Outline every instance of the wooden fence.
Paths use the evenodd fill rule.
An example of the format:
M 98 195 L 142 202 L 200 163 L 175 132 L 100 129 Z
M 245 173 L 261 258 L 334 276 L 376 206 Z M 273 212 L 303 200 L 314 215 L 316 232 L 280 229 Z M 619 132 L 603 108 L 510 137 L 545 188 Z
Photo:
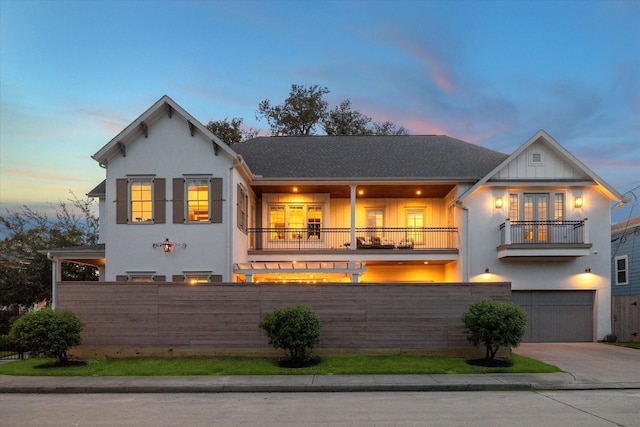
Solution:
M 640 342 L 640 296 L 612 296 L 612 318 L 613 334 L 616 334 L 618 342 Z
M 247 354 L 276 355 L 258 326 L 261 317 L 274 308 L 300 303 L 308 304 L 322 319 L 321 341 L 315 352 L 319 354 L 336 353 L 387 353 L 396 352 L 432 354 L 484 355 L 484 350 L 475 348 L 467 342 L 460 318 L 472 303 L 482 299 L 511 300 L 510 283 L 374 284 L 200 284 L 195 286 L 179 283 L 63 282 L 58 284 L 58 308 L 73 311 L 84 324 L 82 345 L 72 351 L 78 358 L 101 355 L 120 356 L 147 355 Z

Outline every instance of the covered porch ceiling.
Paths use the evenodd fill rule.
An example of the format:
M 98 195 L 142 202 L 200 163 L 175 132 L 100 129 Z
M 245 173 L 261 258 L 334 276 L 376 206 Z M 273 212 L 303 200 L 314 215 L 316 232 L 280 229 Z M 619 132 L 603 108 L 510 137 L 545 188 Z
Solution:
M 390 182 L 386 184 L 357 184 L 358 197 L 369 198 L 443 198 L 454 188 L 456 184 L 430 184 L 426 183 L 414 184 L 406 184 Z M 350 198 L 350 184 L 330 184 L 326 185 L 318 183 L 280 183 L 278 184 L 257 182 L 253 181 L 252 188 L 258 197 L 265 193 L 283 194 L 328 193 L 331 198 Z

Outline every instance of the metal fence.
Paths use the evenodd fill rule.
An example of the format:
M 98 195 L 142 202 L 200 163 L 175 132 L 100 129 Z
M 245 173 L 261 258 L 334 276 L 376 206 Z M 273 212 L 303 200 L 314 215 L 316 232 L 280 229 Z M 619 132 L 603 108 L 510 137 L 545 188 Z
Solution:
M 352 244 L 351 239 L 351 228 L 319 228 L 312 224 L 305 228 L 254 228 L 248 230 L 251 250 L 325 250 L 350 249 Z M 355 228 L 356 249 L 455 249 L 457 245 L 457 228 L 451 227 L 435 227 L 387 228 L 378 227 L 374 228 Z
M 585 223 L 584 219 L 577 221 L 516 221 L 506 222 L 500 225 L 501 244 L 532 244 L 541 243 L 564 244 L 581 244 L 585 242 L 585 237 L 584 235 Z

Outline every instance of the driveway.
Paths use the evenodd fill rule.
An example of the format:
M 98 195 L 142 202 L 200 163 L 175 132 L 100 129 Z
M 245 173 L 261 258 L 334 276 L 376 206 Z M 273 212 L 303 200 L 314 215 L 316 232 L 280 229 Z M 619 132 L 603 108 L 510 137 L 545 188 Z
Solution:
M 517 354 L 543 361 L 556 366 L 574 377 L 576 385 L 587 384 L 607 386 L 627 386 L 633 384 L 640 384 L 640 350 L 599 343 L 524 343 L 512 351 Z

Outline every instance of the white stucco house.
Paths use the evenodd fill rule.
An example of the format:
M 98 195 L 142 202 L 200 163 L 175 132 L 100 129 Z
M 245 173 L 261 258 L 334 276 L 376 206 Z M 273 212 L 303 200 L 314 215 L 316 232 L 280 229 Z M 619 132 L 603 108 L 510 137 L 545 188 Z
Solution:
M 372 283 L 511 282 L 512 300 L 527 309 L 530 321 L 526 341 L 594 341 L 611 332 L 610 204 L 623 196 L 541 129 L 508 155 L 445 136 L 347 136 L 261 137 L 228 146 L 170 98 L 165 95 L 92 156 L 106 172 L 106 180 L 88 194 L 99 199 L 101 245 L 86 250 L 64 249 L 50 252 L 53 260 L 91 263 L 100 267 L 100 279 L 109 282 L 128 281 L 233 282 Z

